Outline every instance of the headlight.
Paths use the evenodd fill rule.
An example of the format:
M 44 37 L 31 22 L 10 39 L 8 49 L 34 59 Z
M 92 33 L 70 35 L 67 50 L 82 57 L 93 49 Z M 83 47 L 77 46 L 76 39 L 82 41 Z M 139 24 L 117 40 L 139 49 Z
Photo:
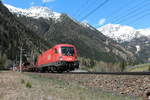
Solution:
M 62 55 L 61 57 L 60 55 L 59 60 L 63 60 Z

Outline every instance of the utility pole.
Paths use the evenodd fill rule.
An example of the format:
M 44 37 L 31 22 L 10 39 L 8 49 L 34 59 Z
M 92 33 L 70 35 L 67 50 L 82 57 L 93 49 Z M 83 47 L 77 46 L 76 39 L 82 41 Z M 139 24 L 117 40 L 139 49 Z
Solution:
M 20 72 L 22 72 L 22 49 L 23 51 L 22 47 L 24 46 L 21 46 L 20 51 L 20 65 L 19 63 L 20 68 Z
M 15 61 L 13 61 L 13 71 L 15 71 Z
M 24 49 L 23 49 L 23 45 L 24 45 L 23 41 L 22 41 L 20 49 L 20 62 L 19 66 L 20 68 L 20 72 L 22 72 L 22 62 L 23 50 L 26 50 Z M 27 42 L 27 38 L 25 38 L 24 41 L 26 40 Z

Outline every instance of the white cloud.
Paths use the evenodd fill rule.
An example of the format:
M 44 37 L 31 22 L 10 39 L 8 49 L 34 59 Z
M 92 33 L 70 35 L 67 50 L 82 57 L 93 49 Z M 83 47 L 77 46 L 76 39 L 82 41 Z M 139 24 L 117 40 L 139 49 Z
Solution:
M 54 2 L 56 0 L 41 0 L 44 2 L 42 3 Z
M 103 25 L 105 23 L 106 19 L 104 18 L 103 18 L 99 20 L 98 25 Z
M 35 4 L 34 3 L 33 0 L 30 4 L 31 6 Z
M 87 20 L 83 20 L 82 23 L 88 23 L 88 21 Z

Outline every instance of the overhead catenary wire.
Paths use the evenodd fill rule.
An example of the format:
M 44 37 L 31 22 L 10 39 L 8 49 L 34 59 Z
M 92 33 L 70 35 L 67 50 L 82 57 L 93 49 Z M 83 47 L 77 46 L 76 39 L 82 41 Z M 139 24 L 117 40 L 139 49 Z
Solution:
M 86 6 L 89 4 L 89 0 L 87 0 L 85 3 L 81 4 L 79 8 L 75 11 L 74 15 L 79 16 L 79 15 L 85 7 Z
M 144 8 L 150 4 L 150 2 L 145 4 L 144 5 L 129 12 L 125 15 L 121 16 L 123 18 L 117 19 L 119 20 L 114 20 L 114 22 L 118 23 L 124 21 L 125 20 L 127 21 L 133 18 L 136 16 L 140 15 L 142 13 L 146 13 L 144 12 L 150 10 L 150 8 L 146 9 L 142 9 Z M 125 19 L 129 19 L 127 20 Z M 139 9 L 140 9 L 140 10 L 139 11 Z
M 87 11 L 88 8 L 92 5 L 98 1 L 99 0 L 94 0 L 94 1 L 90 3 L 90 0 L 87 1 L 89 2 L 87 2 L 83 5 L 80 7 L 80 11 L 78 12 L 77 17 L 81 17 L 81 13 L 82 14 Z M 86 11 L 85 12 L 85 10 L 86 10 Z
M 146 12 L 150 10 L 150 9 L 142 9 L 145 8 L 148 4 L 149 6 L 150 2 L 144 1 L 146 0 L 142 0 L 138 3 L 135 4 L 137 5 L 131 6 L 131 7 L 127 9 L 127 13 L 124 15 L 119 16 L 111 17 L 109 15 L 105 18 L 109 19 L 108 18 L 112 19 L 113 23 L 114 21 L 119 23 L 120 22 L 125 22 L 123 21 L 128 22 L 131 20 L 131 21 L 135 21 L 139 19 L 140 18 L 147 16 L 148 13 L 149 15 L 149 12 Z M 96 11 L 106 3 L 110 0 L 106 0 L 100 4 L 95 8 L 92 10 L 87 14 L 81 18 L 80 17 L 80 21 L 84 20 L 85 19 Z M 129 2 L 124 5 L 131 4 L 132 1 Z M 122 12 L 122 10 L 118 10 L 118 12 L 115 10 L 117 13 L 120 12 Z M 119 9 L 123 8 L 123 6 L 122 6 L 117 9 Z M 136 18 L 135 16 L 140 16 Z M 85 5 L 87 3 L 86 1 Z
M 117 13 L 119 14 L 120 12 L 124 10 L 125 7 L 123 7 L 130 4 L 134 1 L 130 0 L 128 0 L 130 1 L 126 3 L 121 6 L 117 9 L 112 12 L 110 16 L 110 14 L 105 17 L 108 21 L 108 19 L 113 19 L 113 17 L 112 16 Z M 116 17 L 115 15 L 114 17 Z
M 144 1 L 144 0 L 143 1 L 138 3 L 134 6 L 130 8 L 129 8 L 125 11 L 127 11 L 127 14 L 114 17 L 115 18 L 111 18 L 112 20 L 110 21 L 115 22 L 116 22 L 123 19 L 128 16 L 138 11 L 139 7 L 141 7 L 141 4 L 143 4 Z M 146 4 L 144 4 L 144 5 L 148 5 Z M 142 6 L 142 7 L 143 7 L 144 6 Z
M 106 0 L 100 4 L 95 8 L 92 10 L 87 14 L 78 20 L 81 21 L 83 20 L 92 14 L 104 5 L 110 0 Z
M 143 14 L 138 14 L 140 15 L 142 15 L 130 21 L 130 23 L 136 23 L 138 21 L 136 20 L 141 20 L 143 18 L 147 16 L 150 16 L 150 7 L 147 12 Z
M 117 23 L 126 22 L 127 23 L 127 22 L 131 22 L 131 21 L 133 22 L 132 20 L 134 20 L 136 16 L 137 17 L 136 19 L 138 19 L 138 16 L 144 15 L 143 14 L 145 15 L 150 12 L 150 8 L 147 8 L 147 9 L 143 9 L 124 18 L 124 19 L 117 21 Z M 146 13 L 146 14 L 145 13 Z

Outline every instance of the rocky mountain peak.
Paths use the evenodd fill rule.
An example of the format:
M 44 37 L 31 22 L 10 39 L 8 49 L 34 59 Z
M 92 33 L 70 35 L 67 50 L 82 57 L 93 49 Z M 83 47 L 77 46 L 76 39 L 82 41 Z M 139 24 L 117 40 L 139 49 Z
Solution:
M 58 19 L 60 18 L 61 14 L 53 11 L 46 7 L 34 6 L 30 8 L 27 9 L 17 8 L 13 6 L 6 4 L 5 5 L 9 10 L 9 11 L 18 15 L 22 15 L 35 18 L 37 19 L 41 17 L 47 19 L 51 18 Z
M 108 24 L 104 26 L 103 26 L 97 29 L 100 31 L 105 35 L 117 41 L 117 42 L 121 42 L 121 43 L 126 41 L 130 41 L 135 38 L 139 38 L 145 36 L 145 37 L 149 37 L 150 35 L 150 31 L 149 27 L 148 29 L 135 29 L 132 27 L 124 25 L 114 24 Z

